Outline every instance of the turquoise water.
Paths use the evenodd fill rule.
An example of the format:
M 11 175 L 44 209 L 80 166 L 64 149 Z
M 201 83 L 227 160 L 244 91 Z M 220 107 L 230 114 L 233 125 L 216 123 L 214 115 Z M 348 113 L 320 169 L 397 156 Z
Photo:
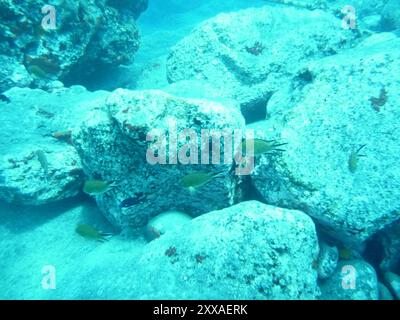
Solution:
M 400 299 L 400 205 L 399 131 L 400 102 L 400 3 L 396 0 L 322 0 L 284 1 L 246 0 L 212 1 L 206 0 L 56 1 L 29 0 L 0 3 L 0 120 L 3 128 L 0 137 L 0 299 L 219 299 L 231 300 L 313 299 Z

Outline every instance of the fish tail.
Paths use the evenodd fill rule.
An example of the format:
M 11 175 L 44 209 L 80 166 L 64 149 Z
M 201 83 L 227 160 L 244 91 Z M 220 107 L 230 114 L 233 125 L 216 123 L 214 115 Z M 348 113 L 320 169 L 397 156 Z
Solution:
M 289 144 L 287 143 L 281 143 L 279 144 L 275 144 L 274 147 L 279 147 L 284 146 Z
M 357 150 L 356 153 L 358 153 L 364 148 L 368 145 L 367 144 L 363 144 L 365 145 L 361 145 Z
M 223 177 L 224 176 L 226 171 L 225 169 L 222 169 L 212 174 L 213 178 Z
M 114 181 L 109 181 L 108 184 L 108 188 L 110 189 L 118 187 L 120 184 L 120 180 L 112 180 Z
M 115 235 L 113 234 L 115 233 L 108 233 L 102 232 L 101 235 L 103 237 L 109 238 Z
M 271 154 L 273 154 L 275 152 L 285 152 L 286 150 L 285 149 L 281 149 L 277 148 L 279 149 L 275 149 L 269 152 L 266 153 Z

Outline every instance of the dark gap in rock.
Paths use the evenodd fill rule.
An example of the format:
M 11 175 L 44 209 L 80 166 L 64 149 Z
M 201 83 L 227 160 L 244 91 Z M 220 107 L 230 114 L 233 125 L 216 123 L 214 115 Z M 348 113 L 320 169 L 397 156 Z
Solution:
M 245 118 L 246 124 L 249 124 L 260 121 L 265 120 L 267 116 L 267 105 L 269 100 L 273 93 L 269 93 L 265 96 L 257 99 L 244 104 L 241 107 L 241 112 L 244 118 Z
M 250 175 L 243 177 L 243 191 L 244 189 L 243 196 L 243 201 L 248 201 L 255 200 L 266 204 L 265 200 L 261 194 L 257 189 L 252 182 L 251 177 Z
M 380 265 L 384 258 L 384 250 L 383 245 L 378 236 L 375 235 L 366 241 L 366 246 L 363 254 L 363 258 L 369 263 L 373 266 L 377 273 L 379 279 L 383 278 L 382 277 L 380 270 Z
M 111 66 L 99 63 L 100 64 L 92 64 L 90 68 L 86 69 L 81 66 L 77 66 L 70 71 L 68 75 L 61 79 L 65 86 L 69 87 L 73 85 L 79 85 L 84 86 L 87 90 L 92 91 L 101 90 L 112 91 L 116 89 L 124 86 L 118 79 L 121 72 L 120 67 L 116 66 Z
M 0 201 L 0 206 L 2 213 L 2 219 L 0 219 L 0 224 L 15 233 L 23 233 L 34 229 L 61 215 L 67 211 L 86 203 L 90 202 L 94 202 L 94 200 L 82 194 L 80 194 L 74 197 L 50 203 L 36 206 L 11 204 Z

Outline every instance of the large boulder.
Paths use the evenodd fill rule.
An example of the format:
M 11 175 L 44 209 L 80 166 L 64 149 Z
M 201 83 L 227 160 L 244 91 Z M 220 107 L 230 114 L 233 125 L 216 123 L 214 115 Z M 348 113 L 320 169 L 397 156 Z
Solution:
M 120 227 L 140 227 L 145 225 L 149 218 L 163 212 L 173 210 L 185 212 L 193 216 L 232 205 L 241 196 L 237 186 L 238 179 L 232 166 L 223 159 L 219 165 L 206 165 L 202 157 L 204 148 L 200 139 L 202 130 L 215 130 L 219 133 L 226 129 L 230 138 L 234 129 L 244 129 L 244 120 L 239 111 L 230 109 L 221 104 L 204 100 L 193 100 L 176 97 L 157 90 L 141 91 L 133 91 L 118 89 L 104 103 L 104 112 L 95 112 L 89 115 L 73 138 L 83 163 L 85 172 L 90 179 L 101 179 L 108 182 L 114 181 L 116 187 L 95 197 L 98 205 L 113 224 Z M 197 188 L 182 184 L 182 178 L 197 171 L 219 175 Z M 131 204 L 126 207 L 120 204 L 127 199 L 131 199 Z M 189 144 L 193 146 L 190 152 L 186 148 Z M 186 139 L 191 135 L 190 142 Z M 165 162 L 161 159 L 165 155 Z M 204 146 L 209 144 L 209 139 Z
M 154 279 L 144 284 L 145 298 L 157 299 L 161 298 L 188 299 L 313 299 L 318 295 L 317 272 L 313 268 L 313 262 L 318 253 L 318 244 L 313 221 L 302 212 L 271 207 L 255 201 L 249 201 L 220 211 L 216 211 L 203 215 L 184 225 L 177 231 L 170 232 L 149 244 L 138 263 L 140 270 L 144 270 L 144 279 Z
M 169 82 L 173 83 L 183 80 L 205 80 L 210 82 L 214 88 L 219 89 L 223 97 L 235 99 L 245 117 L 248 122 L 265 119 L 265 106 L 272 94 L 293 77 L 301 65 L 308 61 L 327 56 L 334 55 L 344 49 L 356 45 L 358 33 L 342 29 L 341 20 L 328 13 L 321 11 L 311 11 L 288 7 L 265 6 L 231 13 L 221 14 L 202 23 L 190 34 L 173 47 L 167 60 L 167 74 Z
M 52 9 L 45 6 L 49 3 L 43 0 L 23 1 L 6 1 L 0 2 L 0 55 L 2 60 L 8 57 L 13 59 L 0 74 L 0 92 L 4 91 L 15 85 L 24 86 L 28 83 L 33 86 L 44 87 L 50 79 L 67 80 L 71 83 L 78 83 L 82 76 L 92 72 L 101 65 L 108 65 L 115 66 L 132 61 L 133 57 L 139 46 L 139 33 L 134 20 L 147 5 L 147 0 L 132 0 L 129 5 L 123 5 L 128 1 L 88 0 L 76 1 L 72 0 L 58 1 L 52 4 L 55 11 L 55 25 L 51 25 Z M 14 65 L 19 67 L 20 80 L 16 79 L 15 72 L 12 67 Z
M 319 293 L 317 282 L 317 272 L 313 268 L 313 260 L 318 256 L 318 243 L 314 225 L 311 219 L 302 212 L 271 207 L 255 201 L 241 203 L 222 210 L 208 213 L 196 218 L 176 229 L 168 232 L 144 247 L 140 255 L 133 255 L 128 259 L 116 259 L 115 255 L 98 255 L 84 262 L 82 278 L 75 278 L 70 287 L 74 288 L 73 294 L 81 298 L 116 299 L 294 299 L 315 299 Z M 126 249 L 121 253 L 114 249 L 122 258 L 129 254 Z M 118 274 L 118 281 L 107 275 Z M 90 283 L 81 279 L 91 278 Z
M 2 134 L 0 138 L 0 199 L 5 202 L 23 205 L 40 205 L 72 197 L 80 192 L 84 176 L 80 159 L 70 140 L 72 132 L 76 124 L 81 122 L 87 112 L 97 107 L 97 99 L 101 99 L 109 93 L 103 92 L 89 92 L 78 86 L 67 89 L 59 89 L 49 93 L 38 89 L 14 88 L 4 93 L 0 105 L 2 124 Z M 90 105 L 91 100 L 95 102 Z
M 397 165 L 400 153 L 398 120 L 400 116 L 400 109 L 398 104 L 400 88 L 400 39 L 381 35 L 367 40 L 357 48 L 335 56 L 309 63 L 303 71 L 303 83 L 295 78 L 287 86 L 274 94 L 267 107 L 270 119 L 253 126 L 260 131 L 259 136 L 288 143 L 284 152 L 260 156 L 252 176 L 253 184 L 268 204 L 300 209 L 314 217 L 325 230 L 335 237 L 350 244 L 359 244 L 376 232 L 399 218 L 400 198 L 400 172 Z

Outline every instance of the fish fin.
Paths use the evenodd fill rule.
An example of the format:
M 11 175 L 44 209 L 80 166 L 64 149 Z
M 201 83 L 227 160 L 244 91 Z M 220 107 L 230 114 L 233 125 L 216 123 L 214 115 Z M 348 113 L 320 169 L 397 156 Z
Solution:
M 365 145 L 361 145 L 357 150 L 356 153 L 358 153 L 364 148 L 368 145 L 367 144 L 363 144 Z
M 274 145 L 274 147 L 280 147 L 286 145 L 288 145 L 288 143 L 282 143 Z
M 117 182 L 114 181 L 114 182 L 109 183 L 108 188 L 110 189 L 114 188 L 118 186 Z
M 223 170 L 219 171 L 215 173 L 213 173 L 212 177 L 215 178 L 219 178 L 224 176 L 226 171 L 227 170 Z
M 194 195 L 196 192 L 197 191 L 195 187 L 190 186 L 189 188 L 188 186 L 188 188 L 190 195 Z
M 110 237 L 114 236 L 114 233 L 108 233 L 102 232 L 101 235 L 103 237 Z

